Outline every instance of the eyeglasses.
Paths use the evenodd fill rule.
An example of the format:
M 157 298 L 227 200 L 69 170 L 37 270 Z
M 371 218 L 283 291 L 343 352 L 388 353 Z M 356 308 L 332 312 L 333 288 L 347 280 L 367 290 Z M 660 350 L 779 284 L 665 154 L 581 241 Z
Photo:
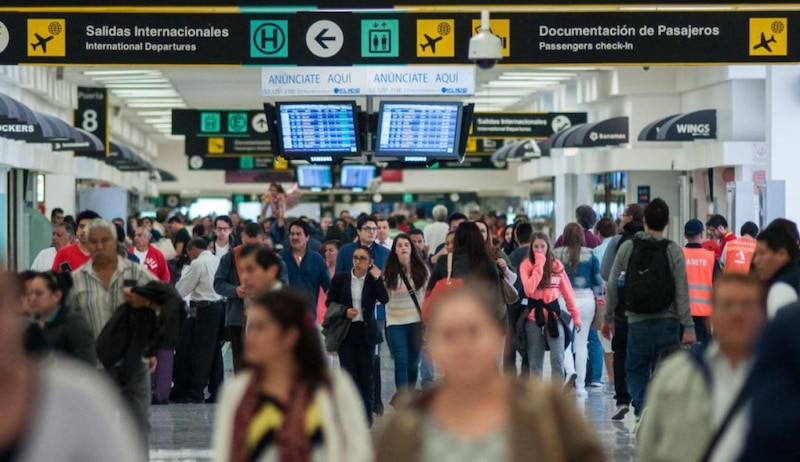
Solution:
M 229 231 L 232 229 L 228 227 L 217 227 L 216 230 L 219 231 Z
M 369 261 L 369 257 L 361 256 L 354 256 L 353 259 L 355 261 L 360 261 L 358 262 L 365 261 Z
M 376 227 L 366 227 L 366 226 L 361 228 L 362 231 L 371 232 L 377 232 L 378 228 Z

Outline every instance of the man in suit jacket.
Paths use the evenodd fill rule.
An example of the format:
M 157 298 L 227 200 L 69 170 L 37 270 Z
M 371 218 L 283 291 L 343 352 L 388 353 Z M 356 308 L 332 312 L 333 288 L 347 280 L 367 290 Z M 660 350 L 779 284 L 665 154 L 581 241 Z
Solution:
M 370 250 L 363 246 L 356 249 L 352 256 L 353 269 L 349 272 L 337 273 L 333 278 L 327 300 L 328 307 L 338 304 L 347 308 L 346 315 L 351 321 L 351 326 L 338 351 L 341 366 L 352 376 L 362 397 L 370 424 L 373 420 L 374 380 L 374 363 L 373 359 L 375 346 L 379 343 L 380 333 L 374 312 L 376 303 L 387 303 L 389 296 L 381 278 L 381 271 L 374 263 Z

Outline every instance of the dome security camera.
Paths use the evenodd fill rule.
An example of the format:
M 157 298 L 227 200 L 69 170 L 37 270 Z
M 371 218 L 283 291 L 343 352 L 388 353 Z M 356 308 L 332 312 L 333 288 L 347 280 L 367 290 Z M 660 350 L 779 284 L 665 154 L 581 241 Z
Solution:
M 481 25 L 478 33 L 470 39 L 468 53 L 469 59 L 475 63 L 480 69 L 490 69 L 494 67 L 498 61 L 502 59 L 503 45 L 502 39 L 491 32 L 490 25 L 490 15 L 488 10 L 481 11 Z

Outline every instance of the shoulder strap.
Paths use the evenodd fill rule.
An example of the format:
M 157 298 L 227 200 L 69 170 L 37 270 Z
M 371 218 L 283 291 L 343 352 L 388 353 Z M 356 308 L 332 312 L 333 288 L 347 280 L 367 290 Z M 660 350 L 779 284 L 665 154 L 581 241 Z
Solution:
M 724 418 L 715 432 L 704 452 L 701 462 L 706 462 L 710 461 L 713 454 L 734 418 L 737 414 L 750 398 L 750 386 L 752 375 L 745 382 L 735 400 L 731 405 Z
M 447 257 L 447 283 L 449 286 L 451 279 L 452 275 L 453 263 L 453 254 L 448 252 Z
M 415 291 L 412 287 L 404 271 L 401 267 L 400 276 L 418 312 L 421 317 L 421 308 L 415 293 Z

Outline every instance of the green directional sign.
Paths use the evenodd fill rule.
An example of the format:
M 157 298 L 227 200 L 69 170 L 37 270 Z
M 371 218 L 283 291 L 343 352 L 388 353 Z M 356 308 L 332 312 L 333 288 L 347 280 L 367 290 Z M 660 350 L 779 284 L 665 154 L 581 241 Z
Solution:
M 221 117 L 220 113 L 216 112 L 204 112 L 200 114 L 201 130 L 203 132 L 212 132 L 216 133 L 221 131 Z
M 233 133 L 248 133 L 248 114 L 245 112 L 233 112 L 228 114 L 227 123 L 228 132 Z
M 288 20 L 250 20 L 250 58 L 284 58 L 288 57 Z
M 399 57 L 399 21 L 396 19 L 369 19 L 361 21 L 361 56 L 374 58 L 381 57 Z
M 254 169 L 255 164 L 254 159 L 252 156 L 244 156 L 240 158 L 239 163 L 239 168 L 242 170 L 250 170 Z

